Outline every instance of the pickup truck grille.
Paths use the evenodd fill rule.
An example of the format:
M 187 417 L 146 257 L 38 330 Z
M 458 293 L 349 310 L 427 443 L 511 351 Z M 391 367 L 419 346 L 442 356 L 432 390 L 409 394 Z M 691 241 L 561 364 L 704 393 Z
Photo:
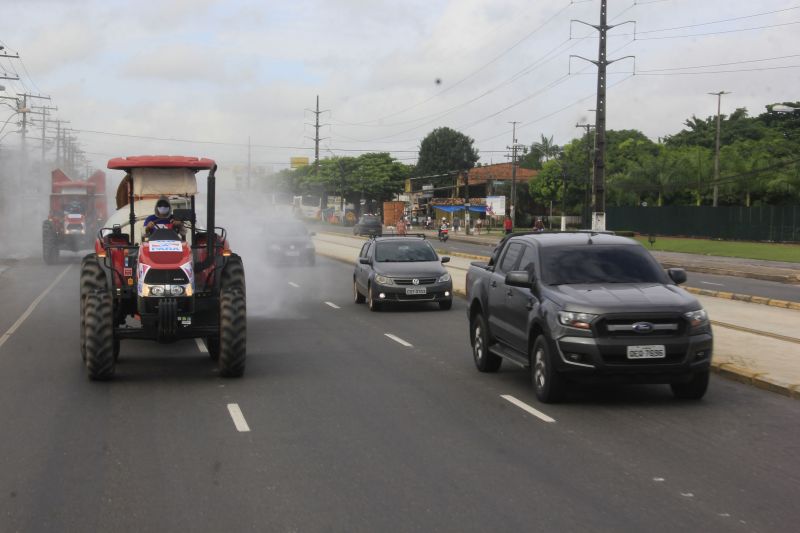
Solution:
M 662 317 L 646 317 L 602 318 L 596 325 L 597 334 L 601 337 L 616 338 L 637 338 L 644 339 L 650 337 L 680 337 L 686 335 L 686 322 L 681 316 Z
M 410 285 L 408 286 L 414 285 L 413 280 L 414 278 L 393 278 L 394 283 L 397 285 Z M 436 282 L 436 278 L 417 278 L 419 285 L 428 285 L 432 284 Z

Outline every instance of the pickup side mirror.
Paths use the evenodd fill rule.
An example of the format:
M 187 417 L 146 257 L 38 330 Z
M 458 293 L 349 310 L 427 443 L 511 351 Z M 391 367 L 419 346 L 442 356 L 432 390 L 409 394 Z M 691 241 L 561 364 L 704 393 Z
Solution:
M 507 273 L 505 279 L 505 285 L 526 288 L 533 288 L 534 277 L 527 271 L 512 271 Z
M 359 259 L 359 263 L 362 264 L 367 265 L 371 263 L 369 258 L 367 257 L 360 257 Z
M 672 280 L 675 284 L 679 285 L 687 281 L 687 276 L 686 271 L 682 268 L 669 268 L 667 271 L 668 275 Z
M 446 263 L 450 262 L 450 257 L 448 256 L 444 256 L 442 257 L 441 258 L 441 263 Z

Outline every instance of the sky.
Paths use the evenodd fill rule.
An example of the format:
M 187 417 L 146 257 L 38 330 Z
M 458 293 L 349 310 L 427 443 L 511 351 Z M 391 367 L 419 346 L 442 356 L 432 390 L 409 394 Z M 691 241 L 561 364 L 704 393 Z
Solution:
M 21 80 L 0 80 L 6 97 L 24 93 L 50 95 L 54 119 L 68 121 L 93 167 L 103 168 L 110 157 L 143 154 L 197 155 L 215 158 L 222 164 L 246 164 L 249 138 L 252 165 L 277 170 L 288 167 L 290 156 L 314 156 L 314 105 L 320 96 L 320 156 L 353 155 L 369 151 L 388 151 L 405 163 L 414 163 L 421 139 L 436 127 L 449 126 L 474 138 L 483 164 L 507 161 L 507 148 L 512 142 L 512 121 L 517 121 L 517 141 L 528 146 L 544 135 L 561 145 L 580 135 L 577 123 L 595 123 L 596 66 L 571 55 L 597 60 L 597 30 L 574 20 L 599 25 L 600 0 L 555 0 L 297 0 L 290 2 L 233 0 L 4 0 L 0 22 L 0 44 L 22 59 L 0 59 L 0 71 Z M 654 140 L 679 131 L 688 117 L 714 115 L 718 101 L 709 92 L 723 91 L 722 114 L 743 106 L 756 116 L 769 103 L 800 100 L 800 0 L 609 0 L 609 59 L 623 58 L 608 67 L 607 129 L 639 129 Z M 0 139 L 3 150 L 20 142 L 18 133 Z M 0 105 L 0 125 L 12 110 Z M 35 125 L 29 135 L 42 135 Z

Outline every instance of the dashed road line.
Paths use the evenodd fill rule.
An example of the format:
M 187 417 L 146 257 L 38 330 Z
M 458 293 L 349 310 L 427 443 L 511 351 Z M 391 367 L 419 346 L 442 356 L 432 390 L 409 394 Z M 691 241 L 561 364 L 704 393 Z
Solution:
M 556 422 L 556 420 L 542 412 L 523 402 L 512 396 L 508 395 L 501 395 L 501 397 L 516 406 L 534 416 L 545 422 L 550 423 Z
M 323 302 L 330 307 L 334 309 L 340 309 L 340 306 L 328 301 Z
M 200 352 L 204 353 L 208 353 L 208 350 L 204 342 L 201 338 L 196 338 L 194 339 Z
M 227 404 L 228 410 L 236 428 L 240 432 L 249 432 L 250 429 L 238 404 L 234 403 Z
M 709 282 L 705 281 L 700 281 L 700 283 L 709 285 L 720 286 L 724 286 L 724 284 L 718 283 Z
M 300 286 L 294 282 L 290 282 L 292 281 L 288 282 L 289 285 L 295 288 L 299 288 Z
M 0 338 L 0 349 L 11 336 L 32 313 L 38 305 L 53 288 L 56 284 L 57 285 L 70 269 L 71 265 L 68 265 L 42 293 L 31 303 L 25 311 L 14 323 Z
M 385 333 L 385 336 L 406 347 L 412 347 L 414 346 L 410 343 L 409 343 L 401 338 L 394 335 L 390 333 Z

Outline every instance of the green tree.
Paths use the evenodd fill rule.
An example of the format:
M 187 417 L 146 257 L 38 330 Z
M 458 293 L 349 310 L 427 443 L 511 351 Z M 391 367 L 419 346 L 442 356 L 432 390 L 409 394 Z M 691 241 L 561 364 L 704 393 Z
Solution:
M 422 140 L 419 151 L 416 172 L 420 175 L 433 175 L 456 171 L 463 171 L 472 168 L 479 159 L 478 151 L 474 146 L 474 139 L 448 127 L 443 127 L 435 129 Z

